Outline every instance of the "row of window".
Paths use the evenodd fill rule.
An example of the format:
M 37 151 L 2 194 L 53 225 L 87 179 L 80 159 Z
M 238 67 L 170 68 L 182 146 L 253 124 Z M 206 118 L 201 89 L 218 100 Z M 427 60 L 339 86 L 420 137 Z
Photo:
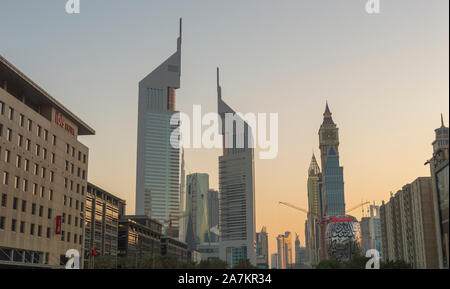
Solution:
M 15 219 L 11 219 L 10 230 L 14 232 L 26 234 L 28 232 L 29 235 L 40 237 L 43 237 L 43 226 L 32 223 L 28 224 L 23 221 L 19 221 Z M 74 233 L 71 239 L 71 232 L 61 231 L 61 241 L 72 242 L 75 244 L 82 244 L 83 236 L 78 234 Z M 6 219 L 4 216 L 0 216 L 0 230 L 6 230 Z M 49 239 L 51 238 L 51 228 L 46 226 L 45 237 Z
M 14 176 L 14 188 L 20 190 L 20 189 L 24 192 L 28 192 L 29 190 L 29 182 L 27 179 L 23 178 L 22 179 L 18 176 Z M 45 198 L 46 196 L 47 189 L 43 185 L 39 186 L 37 183 L 33 183 L 32 188 L 32 194 L 36 196 L 38 193 L 41 198 Z M 2 178 L 2 182 L 4 185 L 8 185 L 10 181 L 9 180 L 9 174 L 6 170 L 5 172 L 4 170 Z M 53 190 L 49 188 L 47 198 L 48 196 L 48 200 L 53 200 Z
M 50 132 L 46 129 L 42 129 L 40 125 L 36 124 L 36 135 L 39 137 L 43 137 L 45 141 L 48 141 L 49 133 Z M 15 117 L 15 112 L 14 108 L 10 107 L 9 106 L 8 113 L 8 119 L 12 121 L 14 121 Z M 25 117 L 23 114 L 19 113 L 18 123 L 20 127 L 25 127 Z M 33 122 L 31 119 L 27 119 L 27 121 L 26 126 L 27 130 L 31 132 L 33 129 Z M 4 114 L 5 107 L 4 103 L 0 101 L 0 115 Z M 56 146 L 56 136 L 52 134 L 52 144 Z
M 27 210 L 28 204 L 26 200 L 22 200 L 20 201 L 17 197 L 13 197 L 12 202 L 12 209 L 15 210 L 19 210 L 22 212 L 26 212 Z M 38 215 L 39 217 L 43 217 L 44 213 L 44 207 L 41 205 L 38 207 L 36 203 L 31 203 L 30 210 L 31 215 Z M 3 192 L 1 199 L 1 206 L 6 208 L 8 205 L 8 195 L 4 193 Z M 48 207 L 47 214 L 47 218 L 50 219 L 52 218 L 52 209 Z
M 76 153 L 76 151 L 75 147 L 71 147 L 70 144 L 67 143 L 66 146 L 66 153 L 72 156 L 73 157 L 75 157 Z M 80 151 L 78 151 L 78 161 L 83 161 L 81 162 L 86 163 L 87 158 L 86 154 L 84 154 Z

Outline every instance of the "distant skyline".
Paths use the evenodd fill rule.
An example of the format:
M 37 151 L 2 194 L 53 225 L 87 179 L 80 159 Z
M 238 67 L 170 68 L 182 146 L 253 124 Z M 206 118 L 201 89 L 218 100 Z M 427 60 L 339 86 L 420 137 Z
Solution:
M 0 5 L 0 54 L 96 130 L 96 136 L 79 138 L 89 149 L 89 181 L 127 201 L 127 213 L 134 213 L 135 200 L 138 82 L 175 50 L 179 16 L 183 18 L 183 42 L 181 84 L 176 97 L 177 109 L 192 115 L 192 105 L 201 103 L 203 112 L 214 112 L 217 108 L 215 68 L 220 65 L 224 98 L 239 112 L 277 112 L 279 116 L 279 150 L 277 159 L 255 161 L 256 232 L 266 225 L 269 238 L 269 254 L 276 252 L 276 236 L 287 231 L 299 233 L 303 247 L 306 214 L 278 205 L 279 200 L 307 208 L 307 179 L 312 150 L 319 156 L 319 129 L 327 100 L 339 130 L 340 146 L 340 163 L 343 167 L 346 207 L 352 207 L 362 201 L 375 201 L 378 205 L 393 192 L 420 176 L 429 176 L 429 167 L 423 163 L 431 157 L 434 129 L 440 126 L 440 112 L 444 115 L 445 125 L 449 125 L 449 58 L 448 0 L 415 0 L 381 1 L 381 14 L 371 16 L 364 11 L 364 0 L 282 1 L 212 1 L 82 0 L 81 14 L 67 15 L 64 9 L 65 1 L 55 0 L 30 1 L 22 0 L 1 0 Z M 221 150 L 187 149 L 185 153 L 186 173 L 209 173 L 211 187 L 217 189 L 218 160 Z M 362 213 L 359 208 L 352 213 L 359 219 Z

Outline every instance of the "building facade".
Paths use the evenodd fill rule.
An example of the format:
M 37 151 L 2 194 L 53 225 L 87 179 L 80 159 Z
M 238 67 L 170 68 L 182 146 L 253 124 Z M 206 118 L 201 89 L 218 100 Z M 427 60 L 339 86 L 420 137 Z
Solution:
M 219 127 L 220 132 L 223 136 L 223 155 L 219 157 L 219 189 L 220 197 L 219 202 L 220 258 L 233 268 L 239 261 L 248 259 L 254 265 L 256 265 L 255 230 L 255 199 L 254 176 L 254 148 L 248 145 L 253 141 L 252 131 L 248 124 L 237 115 L 234 110 L 230 107 L 222 100 L 221 89 L 219 82 L 219 71 L 217 68 L 218 111 L 221 121 L 222 126 Z M 225 126 L 230 117 L 236 121 L 232 121 L 237 126 L 231 125 Z M 237 131 L 240 126 L 243 131 Z
M 263 226 L 261 230 L 261 232 L 256 233 L 256 264 L 258 268 L 263 269 L 268 269 L 269 267 L 268 243 L 268 237 L 267 230 L 265 226 Z
M 280 269 L 285 269 L 289 267 L 293 262 L 292 255 L 292 241 L 291 234 L 290 232 L 286 232 L 284 233 L 286 234 L 282 235 L 281 234 L 277 236 L 277 251 L 278 249 L 277 255 L 278 259 L 277 264 L 277 268 Z
M 139 82 L 138 119 L 137 156 L 136 191 L 136 215 L 146 215 L 163 224 L 173 216 L 179 215 L 180 209 L 180 164 L 179 131 L 180 119 L 179 114 L 175 109 L 175 92 L 180 86 L 181 64 L 181 19 L 180 22 L 180 35 L 177 42 L 177 51 L 164 62 Z M 175 219 L 172 223 L 172 232 L 174 237 L 179 238 L 179 221 Z
M 196 249 L 200 245 L 211 239 L 209 235 L 210 229 L 208 221 L 208 201 L 209 179 L 209 174 L 196 173 L 187 175 L 186 184 L 186 213 L 189 214 L 186 218 L 187 225 L 186 226 L 186 238 L 185 242 L 187 243 L 189 249 Z
M 126 202 L 95 185 L 89 182 L 88 181 L 86 198 L 84 227 L 86 232 L 84 233 L 85 239 L 84 243 L 85 259 L 85 268 L 89 268 L 90 262 L 88 261 L 92 261 L 93 251 L 95 249 L 97 254 L 105 256 L 117 256 L 118 247 L 118 237 L 119 219 L 124 214 Z
M 370 249 L 375 249 L 382 255 L 382 241 L 380 215 L 380 206 L 370 205 L 369 209 L 370 213 L 368 217 L 363 217 L 360 222 L 361 228 L 361 235 L 362 251 L 363 255 Z
M 434 206 L 432 196 L 432 182 L 430 177 L 419 177 L 410 184 L 406 185 L 394 195 L 392 195 L 388 203 L 383 202 L 380 208 L 380 221 L 382 245 L 382 256 L 384 261 L 403 261 L 418 269 L 431 269 L 439 267 L 438 249 L 435 229 Z
M 271 253 L 271 267 L 269 268 L 274 269 L 279 269 L 278 264 L 278 255 L 277 253 L 273 253 L 272 255 Z
M 88 169 L 88 148 L 77 139 L 80 135 L 94 135 L 95 131 L 0 55 L 0 173 L 2 180 L 0 184 L 0 264 L 34 264 L 38 266 L 49 266 L 58 267 L 66 263 L 66 250 L 75 249 L 81 254 L 81 265 L 83 261 L 84 229 L 84 216 Z
M 121 257 L 127 257 L 136 265 L 144 256 L 148 255 L 152 256 L 161 255 L 162 246 L 161 248 L 162 225 L 159 222 L 155 221 L 144 215 L 134 216 L 125 215 L 119 219 L 118 242 L 118 255 Z
M 307 220 L 305 223 L 305 236 L 308 259 L 310 260 L 311 264 L 318 264 L 320 261 L 320 225 L 319 227 L 320 218 L 323 214 L 322 203 L 322 175 L 314 154 L 313 154 L 308 171 L 307 191 L 308 193 L 308 215 Z
M 343 178 L 343 168 L 339 162 L 339 135 L 337 126 L 334 122 L 327 102 L 325 111 L 323 115 L 323 122 L 319 130 L 319 146 L 321 153 L 321 166 L 323 173 L 323 204 L 322 206 L 327 216 L 331 217 L 345 215 L 344 183 Z
M 440 268 L 449 268 L 449 203 L 449 128 L 445 126 L 442 114 L 441 116 L 441 126 L 435 130 L 435 139 L 432 144 L 433 146 L 433 156 L 426 164 L 430 163 L 430 169 L 431 173 L 433 194 L 434 211 L 436 223 L 436 237 L 438 244 L 439 251 L 438 254 Z
M 218 226 L 219 220 L 219 191 L 210 189 L 208 192 L 208 221 L 210 228 L 217 226 Z

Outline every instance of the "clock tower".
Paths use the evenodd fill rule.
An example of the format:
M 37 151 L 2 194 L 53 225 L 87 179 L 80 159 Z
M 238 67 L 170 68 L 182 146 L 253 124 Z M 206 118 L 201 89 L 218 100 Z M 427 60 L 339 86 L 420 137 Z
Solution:
M 319 130 L 319 146 L 321 153 L 321 165 L 323 174 L 322 197 L 322 206 L 326 211 L 326 215 L 330 217 L 336 216 L 345 215 L 344 187 L 343 174 L 343 167 L 340 166 L 339 161 L 339 140 L 338 129 L 332 118 L 332 114 L 327 103 L 323 117 L 323 122 Z

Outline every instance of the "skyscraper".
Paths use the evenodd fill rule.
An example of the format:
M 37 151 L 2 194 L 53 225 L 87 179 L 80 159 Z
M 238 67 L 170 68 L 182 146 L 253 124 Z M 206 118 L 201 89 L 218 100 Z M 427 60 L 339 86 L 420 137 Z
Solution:
M 268 269 L 269 264 L 268 247 L 268 236 L 267 231 L 265 226 L 263 226 L 261 230 L 261 232 L 256 233 L 256 259 L 257 267 L 261 269 Z
M 319 130 L 319 146 L 321 153 L 321 165 L 323 172 L 323 200 L 322 200 L 324 211 L 328 217 L 332 217 L 341 215 L 345 215 L 344 185 L 343 176 L 343 168 L 339 163 L 339 138 L 338 129 L 332 118 L 332 113 L 331 113 L 327 102 L 325 111 L 323 115 L 323 122 Z
M 317 264 L 319 261 L 320 253 L 319 255 L 320 245 L 320 231 L 319 220 L 318 216 L 322 215 L 322 177 L 319 166 L 313 153 L 311 162 L 308 171 L 307 191 L 308 193 L 308 217 L 305 223 L 305 238 L 306 242 L 307 254 L 309 259 L 312 264 Z
M 380 206 L 370 205 L 370 216 L 366 217 L 362 217 L 360 224 L 361 226 L 362 249 L 362 253 L 365 254 L 367 250 L 372 249 L 376 249 L 380 254 L 382 253 L 381 242 L 381 234 L 380 211 Z
M 277 252 L 278 259 L 277 263 L 279 269 L 284 269 L 288 268 L 289 265 L 293 263 L 292 256 L 292 244 L 291 233 L 286 231 L 284 235 L 281 234 L 277 236 L 277 246 L 278 254 Z
M 220 241 L 220 258 L 225 261 L 231 266 L 235 265 L 241 260 L 249 259 L 252 264 L 256 265 L 255 248 L 255 203 L 254 180 L 254 152 L 252 147 L 248 145 L 247 139 L 252 140 L 252 131 L 248 124 L 236 114 L 234 110 L 230 107 L 222 100 L 221 89 L 219 82 L 219 69 L 217 69 L 217 77 L 218 111 L 222 124 L 219 128 L 220 132 L 223 136 L 223 155 L 219 157 L 219 191 L 220 195 L 219 206 L 220 212 L 219 219 Z M 226 118 L 231 116 L 234 120 L 232 126 L 226 126 Z M 243 140 L 242 147 L 238 144 Z M 243 131 L 238 130 L 242 125 Z
M 208 200 L 209 178 L 209 174 L 197 173 L 187 175 L 186 188 L 186 213 L 188 213 L 186 231 L 186 241 L 189 249 L 197 249 L 199 245 L 204 243 L 210 239 L 209 237 L 208 210 Z
M 210 228 L 218 225 L 219 219 L 219 200 L 218 191 L 216 190 L 210 189 L 208 192 L 208 214 L 209 224 Z
M 138 119 L 137 158 L 136 187 L 136 214 L 149 216 L 162 223 L 179 214 L 180 206 L 180 150 L 177 144 L 179 139 L 178 131 L 179 121 L 171 121 L 172 117 L 180 116 L 175 110 L 175 90 L 180 87 L 181 58 L 181 18 L 180 21 L 180 32 L 177 42 L 177 51 L 143 79 L 139 82 Z M 179 221 L 175 220 L 172 224 L 174 237 L 178 236 Z

